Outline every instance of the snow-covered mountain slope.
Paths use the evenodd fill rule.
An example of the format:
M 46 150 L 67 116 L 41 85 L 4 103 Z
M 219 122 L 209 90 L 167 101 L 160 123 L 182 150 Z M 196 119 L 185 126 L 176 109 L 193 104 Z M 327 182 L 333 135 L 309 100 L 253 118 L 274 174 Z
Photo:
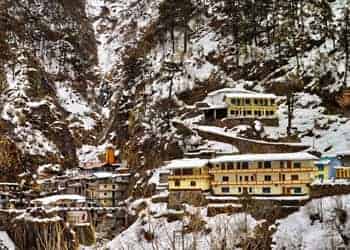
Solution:
M 77 164 L 77 151 L 111 142 L 117 145 L 132 166 L 152 168 L 161 164 L 163 160 L 182 156 L 183 142 L 187 140 L 172 127 L 171 120 L 180 117 L 193 107 L 192 103 L 203 99 L 208 92 L 224 87 L 238 86 L 253 90 L 273 92 L 280 95 L 280 126 L 276 129 L 265 127 L 266 136 L 272 138 L 284 137 L 286 121 L 285 94 L 295 92 L 296 102 L 293 135 L 314 146 L 317 151 L 330 152 L 347 149 L 350 145 L 348 111 L 338 105 L 337 98 L 341 90 L 350 83 L 345 74 L 346 63 L 345 32 L 346 24 L 344 16 L 349 5 L 346 0 L 324 1 L 275 1 L 183 0 L 179 1 L 161 0 L 102 0 L 52 1 L 46 0 L 1 1 L 0 51 L 0 113 L 2 135 L 11 139 L 21 151 L 27 165 L 38 165 L 50 162 L 61 163 L 68 167 Z
M 22 152 L 23 164 L 29 167 L 35 167 L 41 164 L 49 162 L 60 163 L 67 167 L 77 165 L 76 148 L 84 143 L 96 140 L 93 136 L 98 129 L 99 114 L 96 105 L 96 95 L 95 88 L 99 82 L 94 72 L 97 60 L 96 55 L 96 46 L 93 31 L 84 13 L 85 6 L 83 1 L 53 1 L 39 0 L 37 1 L 2 1 L 1 11 L 2 21 L 0 34 L 2 41 L 2 48 L 0 72 L 1 85 L 0 100 L 0 121 L 4 126 L 5 133 L 1 135 L 10 138 Z
M 130 249 L 175 249 L 183 248 L 186 249 L 233 249 L 247 238 L 253 236 L 255 227 L 260 223 L 247 214 L 241 213 L 229 215 L 223 214 L 211 217 L 207 217 L 207 208 L 196 208 L 189 206 L 185 209 L 184 216 L 181 216 L 181 211 L 172 210 L 168 210 L 165 203 L 153 203 L 148 200 L 138 200 L 133 203 L 146 203 L 146 208 L 140 214 L 139 218 L 128 228 L 107 244 L 107 248 L 111 250 Z M 168 221 L 167 217 L 175 216 L 182 217 L 182 220 Z
M 276 231 L 273 236 L 273 244 L 272 249 L 298 249 L 313 250 L 336 249 L 341 248 L 348 249 L 348 240 L 350 232 L 350 222 L 348 218 L 348 214 L 350 210 L 349 203 L 349 195 L 337 196 L 313 200 L 303 207 L 300 208 L 300 210 L 277 222 L 278 225 Z

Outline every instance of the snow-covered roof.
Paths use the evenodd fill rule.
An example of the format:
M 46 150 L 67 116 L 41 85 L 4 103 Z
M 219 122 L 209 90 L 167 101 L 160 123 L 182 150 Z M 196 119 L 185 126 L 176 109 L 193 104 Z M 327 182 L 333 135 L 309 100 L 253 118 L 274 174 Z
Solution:
M 194 159 L 180 159 L 171 161 L 165 168 L 168 169 L 178 169 L 195 168 L 200 168 L 205 166 L 208 164 L 208 160 L 201 159 L 197 158 L 192 158 Z
M 316 165 L 327 165 L 332 161 L 329 159 L 322 159 L 320 160 L 315 162 Z
M 215 158 L 210 160 L 211 163 L 230 162 L 252 161 L 270 161 L 291 160 L 318 160 L 318 158 L 308 153 L 304 152 L 298 152 L 296 153 L 278 153 L 256 154 L 243 154 L 237 155 L 223 156 Z
M 92 176 L 92 177 L 104 179 L 102 178 L 112 178 L 116 176 L 116 175 L 110 172 L 95 172 L 97 173 L 93 173 Z
M 6 231 L 0 231 L 0 249 L 16 250 L 15 249 L 15 245 L 14 243 L 8 235 Z M 4 246 L 7 248 L 2 248 Z
M 201 107 L 200 110 L 207 110 L 220 109 L 224 109 L 228 107 L 228 106 L 227 104 L 223 104 L 221 105 L 211 105 L 207 107 Z
M 247 89 L 235 88 L 224 88 L 214 91 L 211 92 L 206 95 L 209 96 L 214 96 L 219 94 L 228 93 L 254 93 L 253 91 L 245 90 Z
M 19 186 L 19 183 L 11 182 L 13 183 L 7 182 L 0 182 L 0 185 L 3 186 Z
M 69 200 L 79 202 L 85 202 L 86 200 L 87 199 L 83 196 L 72 194 L 62 194 L 60 195 L 54 195 L 41 198 L 39 198 L 32 201 L 35 202 L 39 202 L 43 204 L 43 205 L 47 205 L 53 203 L 63 200 Z
M 335 154 L 338 156 L 350 156 L 350 150 L 346 151 L 340 151 Z
M 229 93 L 225 95 L 225 96 L 229 98 L 252 98 L 269 99 L 276 99 L 276 95 L 272 94 L 258 93 Z

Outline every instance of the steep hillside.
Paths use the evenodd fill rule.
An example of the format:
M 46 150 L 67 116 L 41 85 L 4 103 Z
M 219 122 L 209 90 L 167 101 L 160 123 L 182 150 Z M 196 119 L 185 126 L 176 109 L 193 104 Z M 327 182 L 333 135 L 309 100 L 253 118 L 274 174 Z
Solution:
M 76 148 L 87 142 L 95 142 L 94 134 L 100 129 L 99 120 L 96 105 L 96 89 L 98 82 L 95 72 L 97 60 L 95 40 L 92 28 L 85 14 L 85 1 L 49 1 L 45 0 L 33 1 L 2 1 L 0 10 L 1 14 L 0 36 L 1 40 L 0 69 L 0 81 L 1 85 L 0 102 L 0 122 L 2 131 L 1 136 L 15 143 L 17 147 L 22 153 L 21 158 L 23 163 L 28 167 L 34 167 L 47 162 L 54 162 L 61 163 L 67 167 L 77 164 Z
M 286 97 L 294 93 L 295 107 L 292 134 L 322 152 L 331 152 L 349 147 L 349 119 L 346 111 L 339 106 L 337 99 L 342 89 L 350 84 L 345 72 L 347 49 L 345 43 L 348 38 L 343 31 L 347 29 L 346 14 L 347 1 L 265 1 L 261 3 L 250 1 L 241 2 L 237 1 L 165 1 L 106 1 L 100 11 L 94 13 L 100 25 L 95 31 L 103 39 L 99 49 L 113 49 L 116 64 L 106 76 L 106 82 L 114 92 L 107 104 L 111 111 L 109 131 L 114 131 L 119 145 L 124 145 L 137 165 L 141 161 L 147 165 L 150 147 L 157 152 L 156 159 L 172 156 L 161 151 L 172 142 L 178 141 L 169 122 L 173 117 L 184 115 L 194 102 L 202 99 L 209 91 L 226 86 L 239 86 L 260 91 L 269 91 L 280 95 L 280 129 L 266 128 L 267 136 L 275 139 L 286 136 Z M 151 163 L 155 165 L 154 156 L 151 152 Z

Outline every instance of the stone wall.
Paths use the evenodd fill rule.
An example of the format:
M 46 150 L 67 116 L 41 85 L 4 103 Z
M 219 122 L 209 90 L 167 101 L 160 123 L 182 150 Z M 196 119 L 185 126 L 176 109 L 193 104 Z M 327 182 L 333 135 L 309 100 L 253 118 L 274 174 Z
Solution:
M 200 190 L 196 191 L 187 191 L 183 190 L 185 191 L 172 191 L 169 193 L 168 206 L 170 208 L 178 209 L 181 208 L 183 203 L 192 204 L 190 205 L 199 206 L 203 206 L 207 204 L 205 197 Z
M 350 185 L 342 184 L 344 185 L 312 185 L 310 188 L 310 198 L 318 198 L 336 195 L 339 195 L 350 194 Z
M 231 144 L 237 147 L 242 154 L 247 153 L 280 153 L 295 152 L 299 152 L 305 150 L 310 147 L 305 145 L 290 144 L 286 143 L 287 144 L 262 141 L 236 137 L 232 137 L 204 131 L 197 129 L 198 133 L 200 136 L 209 140 L 213 140 Z

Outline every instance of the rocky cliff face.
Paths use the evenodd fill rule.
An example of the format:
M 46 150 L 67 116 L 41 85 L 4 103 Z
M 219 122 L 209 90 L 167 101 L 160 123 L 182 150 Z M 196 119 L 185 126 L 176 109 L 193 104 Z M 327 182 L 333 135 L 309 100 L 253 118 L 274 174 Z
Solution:
M 27 167 L 51 162 L 60 163 L 67 167 L 74 166 L 98 145 L 108 142 L 117 144 L 131 165 L 151 167 L 158 165 L 165 159 L 181 156 L 184 137 L 177 134 L 170 121 L 174 118 L 182 119 L 192 107 L 194 102 L 202 99 L 207 92 L 226 86 L 239 86 L 260 91 L 269 91 L 280 95 L 280 127 L 276 129 L 265 128 L 268 137 L 275 139 L 285 136 L 286 116 L 286 93 L 294 93 L 296 99 L 292 133 L 304 142 L 315 145 L 316 150 L 324 152 L 347 149 L 350 145 L 349 118 L 343 115 L 346 111 L 337 105 L 337 96 L 348 83 L 346 76 L 346 12 L 347 2 L 342 0 L 330 1 L 268 1 L 260 2 L 248 1 L 204 0 L 200 1 L 100 0 L 73 1 L 59 0 L 11 1 L 1 1 L 0 16 L 0 84 L 0 129 L 2 137 L 13 142 L 22 154 L 21 159 Z
M 29 167 L 35 167 L 48 161 L 61 163 L 67 167 L 77 164 L 76 148 L 80 147 L 83 143 L 95 142 L 94 136 L 100 128 L 98 111 L 96 107 L 96 96 L 95 89 L 98 85 L 98 78 L 95 69 L 97 63 L 96 46 L 93 30 L 85 14 L 85 1 L 39 1 L 2 1 L 0 33 L 1 40 L 0 73 L 1 85 L 0 104 L 2 136 L 14 142 L 22 153 L 22 162 Z

